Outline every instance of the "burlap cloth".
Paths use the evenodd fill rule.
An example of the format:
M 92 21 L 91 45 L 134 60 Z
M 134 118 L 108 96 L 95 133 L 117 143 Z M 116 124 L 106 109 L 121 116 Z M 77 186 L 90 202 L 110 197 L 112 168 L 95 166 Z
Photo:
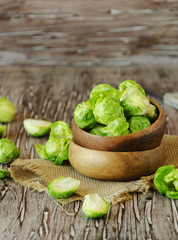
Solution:
M 66 199 L 61 199 L 57 201 L 64 204 L 77 200 L 82 200 L 86 194 L 93 193 L 98 193 L 102 197 L 113 203 L 115 203 L 128 200 L 131 192 L 146 192 L 153 187 L 153 179 L 154 175 L 144 177 L 139 180 L 131 181 L 127 182 L 111 181 L 105 181 L 92 179 L 84 176 L 79 173 L 72 168 L 68 162 L 61 166 L 55 166 L 52 162 L 40 159 L 28 159 L 24 160 L 20 159 L 16 159 L 11 165 L 11 173 L 12 177 L 16 182 L 33 190 L 36 190 L 40 192 L 48 192 L 47 187 L 47 183 L 60 176 L 68 177 L 69 176 L 82 181 L 76 194 L 71 197 Z M 163 150 L 165 155 L 165 159 L 164 165 L 168 165 L 172 164 L 176 166 L 178 165 L 178 136 L 165 135 L 162 142 L 163 146 Z

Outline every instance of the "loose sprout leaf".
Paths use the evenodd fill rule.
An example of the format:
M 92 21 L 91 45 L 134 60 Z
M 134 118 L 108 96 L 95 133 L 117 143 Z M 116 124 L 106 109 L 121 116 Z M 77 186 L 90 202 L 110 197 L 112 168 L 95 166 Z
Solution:
M 49 160 L 48 157 L 48 156 L 45 149 L 45 145 L 37 144 L 36 147 L 37 152 L 40 158 L 47 160 Z
M 27 119 L 23 121 L 24 127 L 27 132 L 32 136 L 36 137 L 40 137 L 46 135 L 49 131 L 51 127 L 51 124 L 53 123 L 44 120 L 32 119 Z
M 2 137 L 7 127 L 5 126 L 7 125 L 4 125 L 0 124 L 0 139 Z
M 1 97 L 0 100 L 0 122 L 3 123 L 7 123 L 12 121 L 16 113 L 16 109 L 12 103 L 9 100 L 8 101 L 6 97 Z
M 2 138 L 1 140 L 0 138 L 0 163 L 6 164 L 11 162 L 15 159 L 19 157 L 20 153 L 20 151 L 16 146 L 13 141 L 10 141 L 12 140 L 6 138 Z
M 73 135 L 68 124 L 66 122 L 62 121 L 58 121 L 56 122 L 51 125 L 51 128 L 50 137 L 64 138 L 63 137 L 70 139 L 68 140 L 72 140 L 73 136 Z
M 110 208 L 110 204 L 106 200 L 101 198 L 98 194 L 88 194 L 87 196 L 86 194 L 83 204 L 82 209 L 85 215 L 89 218 L 96 218 L 101 217 L 108 213 Z
M 10 171 L 6 170 L 0 170 L 0 179 L 2 179 L 2 178 L 10 176 Z
M 74 111 L 74 119 L 78 127 L 82 128 L 83 129 L 87 129 L 85 130 L 93 128 L 96 124 L 96 122 L 92 109 L 91 109 L 89 104 L 85 102 L 81 102 L 83 103 L 78 104 Z
M 76 179 L 69 177 L 67 178 L 61 177 L 55 179 L 48 184 L 48 190 L 51 196 L 58 199 L 63 198 L 67 198 L 74 194 L 77 190 L 80 184 L 80 181 Z
M 151 124 L 148 118 L 144 116 L 133 116 L 128 120 L 129 124 L 129 127 L 131 132 L 137 132 L 146 128 L 150 126 Z
M 96 102 L 95 107 L 93 111 L 93 113 L 95 117 L 96 121 L 102 124 L 108 125 L 108 123 L 114 120 L 119 117 L 124 116 L 124 114 L 122 106 L 114 101 L 109 97 L 107 97 L 103 99 L 100 99 Z

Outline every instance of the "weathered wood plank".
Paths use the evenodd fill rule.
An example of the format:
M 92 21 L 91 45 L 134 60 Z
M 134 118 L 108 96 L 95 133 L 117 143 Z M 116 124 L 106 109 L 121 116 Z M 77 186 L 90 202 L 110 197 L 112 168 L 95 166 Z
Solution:
M 14 0 L 8 1 L 0 0 L 0 65 L 7 65 L 26 64 L 31 65 L 90 66 L 116 66 L 155 65 L 177 65 L 178 49 L 177 50 L 178 38 L 177 30 L 178 26 L 177 16 L 178 10 L 178 5 L 177 1 L 163 0 L 165 1 L 153 1 L 140 0 L 130 1 L 114 0 L 86 1 L 76 0 L 75 3 L 71 0 L 67 1 L 58 1 L 26 0 L 22 1 Z
M 0 228 L 0 235 L 2 239 L 23 239 L 50 239 L 64 239 L 113 239 L 177 239 L 177 216 L 178 202 L 167 198 L 154 191 L 149 191 L 146 195 L 139 193 L 135 193 L 130 201 L 112 206 L 109 215 L 105 218 L 101 218 L 97 220 L 89 220 L 83 215 L 81 208 L 83 203 L 79 201 L 63 206 L 65 210 L 71 213 L 75 212 L 76 216 L 69 216 L 59 207 L 54 203 L 48 195 L 31 191 L 22 187 L 9 179 L 6 181 L 0 181 L 0 187 L 2 198 L 0 201 L 0 217 L 1 221 Z M 167 119 L 167 127 L 166 132 L 172 134 L 178 134 L 177 122 L 178 120 L 178 111 L 168 106 L 163 105 L 163 94 L 168 91 L 171 92 L 178 91 L 177 76 L 177 67 L 117 68 L 94 68 L 52 67 L 0 67 L 0 96 L 7 96 L 16 106 L 18 111 L 15 119 L 12 123 L 8 124 L 7 136 L 14 141 L 20 148 L 22 158 L 37 157 L 34 146 L 38 143 L 45 143 L 47 138 L 40 139 L 29 137 L 23 129 L 22 120 L 29 117 L 43 118 L 51 121 L 60 120 L 66 120 L 70 125 L 73 118 L 73 111 L 78 102 L 84 101 L 88 98 L 90 89 L 96 84 L 103 82 L 109 83 L 113 86 L 117 87 L 122 80 L 129 79 L 133 79 L 138 81 L 145 89 L 151 98 L 155 99 L 163 106 Z

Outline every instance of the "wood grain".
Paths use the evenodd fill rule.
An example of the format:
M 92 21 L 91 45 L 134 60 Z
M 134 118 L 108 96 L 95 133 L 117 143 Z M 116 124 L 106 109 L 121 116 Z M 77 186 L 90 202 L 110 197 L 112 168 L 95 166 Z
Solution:
M 33 65 L 86 66 L 113 66 L 117 67 L 128 66 L 166 65 L 167 66 L 177 65 L 178 49 L 178 35 L 177 31 L 178 25 L 177 17 L 178 9 L 178 2 L 175 0 L 136 0 L 132 1 L 126 0 L 102 0 L 98 1 L 94 0 L 87 1 L 77 0 L 55 0 L 51 1 L 47 0 L 0 0 L 0 65 L 14 65 L 18 64 L 27 65 Z
M 65 212 L 52 201 L 50 197 L 43 193 L 33 192 L 14 183 L 11 179 L 0 181 L 1 198 L 0 203 L 0 217 L 1 221 L 0 228 L 0 239 L 7 240 L 16 239 L 20 240 L 29 239 L 33 240 L 44 239 L 50 240 L 67 239 L 108 239 L 112 240 L 119 239 L 172 239 L 177 239 L 178 233 L 177 229 L 178 203 L 176 200 L 171 200 L 161 195 L 156 191 L 150 191 L 146 194 L 138 193 L 131 195 L 131 200 L 124 203 L 113 205 L 108 216 L 97 220 L 88 220 L 83 214 L 81 208 L 82 202 L 78 201 L 67 205 L 62 205 L 67 212 L 76 213 L 75 216 L 67 216 Z M 166 133 L 178 135 L 178 112 L 171 107 L 163 104 L 162 99 L 165 92 L 169 92 L 178 91 L 177 76 L 177 67 L 145 67 L 111 68 L 99 67 L 93 68 L 53 67 L 30 67 L 21 66 L 17 67 L 0 67 L 0 96 L 6 96 L 13 102 L 17 109 L 17 114 L 13 122 L 8 124 L 6 136 L 12 140 L 20 147 L 21 153 L 21 158 L 34 158 L 38 156 L 35 150 L 35 145 L 39 143 L 44 144 L 48 138 L 34 138 L 29 136 L 24 130 L 22 123 L 23 119 L 31 117 L 36 118 L 46 119 L 50 121 L 61 120 L 66 120 L 72 127 L 73 111 L 78 103 L 86 100 L 89 96 L 89 92 L 95 84 L 103 82 L 109 83 L 116 88 L 122 80 L 129 79 L 134 79 L 143 86 L 150 98 L 159 102 L 165 112 L 167 125 L 166 128 Z M 5 169 L 8 166 L 0 166 Z
M 83 147 L 77 144 L 72 139 L 69 149 L 69 161 L 73 168 L 79 172 L 84 175 L 95 179 L 106 180 L 116 180 L 125 181 L 139 179 L 141 177 L 154 174 L 158 167 L 162 166 L 165 159 L 164 156 L 162 146 L 157 147 L 149 150 L 128 152 L 119 152 L 103 151 L 95 150 Z

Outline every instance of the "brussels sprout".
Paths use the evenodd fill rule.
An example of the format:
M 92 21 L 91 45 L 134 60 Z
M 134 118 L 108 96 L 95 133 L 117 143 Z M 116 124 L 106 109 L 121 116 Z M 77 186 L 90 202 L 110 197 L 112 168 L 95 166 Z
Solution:
M 58 121 L 54 123 L 51 126 L 51 128 L 50 137 L 54 137 L 63 138 L 63 137 L 67 138 L 71 140 L 73 137 L 73 135 L 68 124 L 66 122 L 62 121 Z
M 36 137 L 40 137 L 43 136 L 49 132 L 50 128 L 52 123 L 44 120 L 32 119 L 27 119 L 23 121 L 24 127 L 27 132 L 32 136 Z
M 131 133 L 129 129 L 128 129 L 124 131 L 120 134 L 122 135 L 126 135 Z
M 97 93 L 108 91 L 113 88 L 112 87 L 112 86 L 108 84 L 99 84 L 95 86 L 90 93 L 90 98 L 91 98 Z
M 122 106 L 114 101 L 109 97 L 107 97 L 103 99 L 98 99 L 97 103 L 96 101 L 95 107 L 93 111 L 93 113 L 97 122 L 107 125 L 110 122 L 119 117 L 124 116 L 124 114 Z
M 65 198 L 67 198 L 74 194 L 77 190 L 80 184 L 80 181 L 70 177 L 65 178 L 63 177 L 59 177 L 55 179 L 48 184 L 48 190 L 51 196 L 58 199 Z
M 151 124 L 148 118 L 144 116 L 133 116 L 128 120 L 129 124 L 129 127 L 131 132 L 137 132 L 146 128 L 150 126 Z
M 78 104 L 74 111 L 74 119 L 78 127 L 82 128 L 83 129 L 90 129 L 95 126 L 96 122 L 95 118 L 93 114 L 93 112 L 90 107 L 88 103 L 84 102 L 83 102 L 79 104 Z
M 127 97 L 132 94 L 136 92 L 138 92 L 138 94 L 140 93 L 145 96 L 145 92 L 143 88 L 138 84 L 135 81 L 131 80 L 126 80 L 124 81 L 119 85 L 119 89 L 121 93 L 120 101 L 122 101 Z
M 110 204 L 106 200 L 101 198 L 98 194 L 88 194 L 90 195 L 86 195 L 84 201 L 82 208 L 83 211 L 88 218 L 96 218 L 101 217 L 108 213 L 110 208 Z
M 0 122 L 2 123 L 11 122 L 13 119 L 16 113 L 16 109 L 12 103 L 9 100 L 8 101 L 6 97 L 1 97 L 0 100 Z
M 66 138 L 54 138 L 50 137 L 48 141 L 46 143 L 45 150 L 48 157 L 48 160 L 53 161 L 56 165 L 60 165 L 64 162 L 63 161 L 68 159 L 68 151 L 70 143 L 70 140 Z
M 126 117 L 130 117 L 134 115 L 138 115 L 147 116 L 149 119 L 150 115 L 152 119 L 156 118 L 157 116 L 156 110 L 156 108 L 153 109 L 153 105 L 151 105 L 149 101 L 143 94 L 138 93 L 134 93 L 130 95 L 121 102 L 121 104 L 124 110 Z
M 9 139 L 5 138 L 1 138 L 3 139 L 0 139 L 0 163 L 7 164 L 13 161 L 13 159 L 14 159 L 18 158 L 20 154 L 20 150 L 18 149 L 14 143 L 14 142 Z
M 108 84 L 98 84 L 100 85 L 96 85 L 92 90 L 90 94 L 90 98 L 88 102 L 90 103 L 92 107 L 94 106 L 96 102 L 99 98 L 110 97 L 115 101 L 118 102 L 120 102 L 121 92 L 119 90 L 112 87 Z
M 126 129 L 127 131 L 129 127 L 129 123 L 127 122 L 125 117 L 121 117 L 117 118 L 109 123 L 107 126 L 102 129 L 102 132 L 106 134 L 106 136 L 118 136 L 123 135 L 123 131 L 125 133 Z
M 106 126 L 98 123 L 95 127 L 90 130 L 90 133 L 96 135 L 106 136 L 106 134 L 101 130 Z
M 0 124 L 0 139 L 2 137 L 7 127 L 5 126 L 7 125 L 4 125 Z
M 0 170 L 0 179 L 2 179 L 2 178 L 10 176 L 10 171 L 6 170 Z
M 175 169 L 173 165 L 168 165 L 170 166 L 163 166 L 157 169 L 156 174 L 155 172 L 154 183 L 156 188 L 161 194 L 165 194 L 168 197 L 174 199 L 178 199 L 178 169 Z
M 43 159 L 47 160 L 51 160 L 49 159 L 48 158 L 45 148 L 46 148 L 45 145 L 37 144 L 36 147 L 37 152 L 39 156 Z

